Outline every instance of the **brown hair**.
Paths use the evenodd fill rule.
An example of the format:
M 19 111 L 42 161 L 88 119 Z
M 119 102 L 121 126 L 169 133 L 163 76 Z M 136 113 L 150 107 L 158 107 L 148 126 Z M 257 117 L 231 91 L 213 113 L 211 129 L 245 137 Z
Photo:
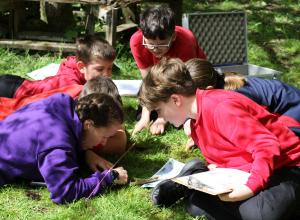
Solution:
M 151 67 L 149 72 L 143 81 L 139 94 L 139 100 L 142 105 L 146 107 L 150 110 L 156 109 L 159 102 L 167 102 L 172 94 L 180 94 L 186 96 L 191 96 L 195 94 L 196 88 L 194 83 L 186 67 L 183 62 L 179 59 L 172 58 L 170 59 L 163 58 L 159 63 Z
M 232 72 L 221 74 L 216 71 L 213 66 L 209 61 L 197 58 L 195 58 L 187 61 L 185 64 L 190 73 L 193 80 L 197 87 L 198 88 L 202 89 L 206 89 L 208 86 L 212 86 L 214 88 L 219 89 L 234 90 L 239 88 L 245 84 L 246 80 L 244 76 L 240 74 Z
M 105 40 L 95 35 L 87 35 L 85 36 L 77 39 L 76 42 L 76 54 L 77 60 L 79 60 L 86 64 L 87 64 L 96 59 L 110 60 L 113 61 L 116 57 L 116 52 L 114 48 Z
M 79 99 L 76 105 L 75 109 L 78 115 L 81 122 L 83 123 L 87 120 L 91 120 L 96 127 L 107 127 L 111 124 L 115 122 L 123 123 L 124 119 L 123 111 L 121 106 L 119 102 L 117 102 L 114 98 L 109 95 L 101 93 L 94 93 L 83 97 Z
M 112 79 L 108 77 L 99 76 L 97 77 L 87 81 L 83 87 L 83 88 L 79 96 L 79 98 L 81 98 L 89 94 L 94 93 L 102 93 L 107 94 L 111 96 L 121 103 L 120 104 L 122 105 L 122 100 L 120 95 L 119 94 L 117 86 L 115 84 Z

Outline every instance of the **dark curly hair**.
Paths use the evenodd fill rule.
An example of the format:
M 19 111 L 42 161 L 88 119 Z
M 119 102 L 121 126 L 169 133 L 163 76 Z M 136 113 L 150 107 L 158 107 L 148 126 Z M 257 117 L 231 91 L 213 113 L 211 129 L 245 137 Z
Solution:
M 87 120 L 93 121 L 95 127 L 107 127 L 111 124 L 115 122 L 123 123 L 124 117 L 123 111 L 121 105 L 118 101 L 109 95 L 101 93 L 95 93 L 88 95 L 81 98 L 78 101 L 75 108 L 81 122 L 83 123 Z

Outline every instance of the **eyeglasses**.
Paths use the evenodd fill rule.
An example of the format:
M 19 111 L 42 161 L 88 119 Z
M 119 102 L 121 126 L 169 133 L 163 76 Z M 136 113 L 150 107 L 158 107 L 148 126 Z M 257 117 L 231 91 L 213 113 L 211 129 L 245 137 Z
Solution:
M 142 45 L 147 48 L 151 50 L 152 50 L 156 48 L 169 48 L 171 44 L 172 39 L 172 35 L 170 38 L 168 44 L 157 44 L 159 45 L 149 44 L 145 43 L 145 39 L 143 35 L 143 40 Z

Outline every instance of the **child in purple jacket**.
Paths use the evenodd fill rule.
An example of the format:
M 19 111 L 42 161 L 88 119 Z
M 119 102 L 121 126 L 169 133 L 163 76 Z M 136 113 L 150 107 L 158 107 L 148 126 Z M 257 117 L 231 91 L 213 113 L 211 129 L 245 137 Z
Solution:
M 84 197 L 94 196 L 102 192 L 114 182 L 118 184 L 125 184 L 128 178 L 127 171 L 120 167 L 110 170 L 98 171 L 85 178 L 81 178 L 78 174 L 79 168 L 79 156 L 85 151 L 100 143 L 104 145 L 109 137 L 113 136 L 118 130 L 122 128 L 123 114 L 121 106 L 115 99 L 108 95 L 94 93 L 81 98 L 76 103 L 70 96 L 63 94 L 56 94 L 45 99 L 27 105 L 12 114 L 0 123 L 0 186 L 11 183 L 19 179 L 38 181 L 45 181 L 50 194 L 51 200 L 56 203 L 62 203 L 71 202 Z

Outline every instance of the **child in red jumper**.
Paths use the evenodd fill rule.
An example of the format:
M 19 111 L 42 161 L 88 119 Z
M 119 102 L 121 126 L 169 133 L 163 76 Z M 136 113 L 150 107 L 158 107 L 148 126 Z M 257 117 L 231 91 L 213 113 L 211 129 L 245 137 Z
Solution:
M 196 38 L 191 31 L 180 26 L 176 26 L 174 13 L 170 8 L 162 7 L 155 7 L 144 10 L 140 17 L 140 30 L 139 30 L 133 34 L 130 40 L 130 48 L 136 63 L 141 73 L 142 78 L 145 78 L 151 66 L 159 62 L 162 57 L 175 58 L 180 58 L 183 62 L 193 58 L 199 58 L 206 59 L 206 55 L 200 47 Z M 154 121 L 150 128 L 150 132 L 153 134 L 160 134 L 164 132 L 165 126 L 165 122 L 161 118 L 157 118 L 157 114 L 154 112 L 150 112 L 144 107 L 137 110 L 137 119 L 138 121 L 134 127 L 133 134 L 137 133 L 144 128 L 149 127 L 150 120 Z
M 116 56 L 114 48 L 106 41 L 96 36 L 87 36 L 77 40 L 76 56 L 69 56 L 62 62 L 56 75 L 42 80 L 31 81 L 18 76 L 10 75 L 4 75 L 0 76 L 0 97 L 17 98 L 24 96 L 30 96 L 66 86 L 75 84 L 82 85 L 87 81 L 98 76 L 107 76 L 111 78 L 113 62 Z
M 231 192 L 214 196 L 198 191 L 188 190 L 187 210 L 191 215 L 196 216 L 206 215 L 210 219 L 291 219 L 295 216 L 300 203 L 300 139 L 282 123 L 278 119 L 276 115 L 270 113 L 264 108 L 248 98 L 238 93 L 234 92 L 215 89 L 211 90 L 197 90 L 195 85 L 184 63 L 177 59 L 171 59 L 162 61 L 150 70 L 142 85 L 139 98 L 142 104 L 151 109 L 157 110 L 159 115 L 177 127 L 183 124 L 188 119 L 192 120 L 191 126 L 192 138 L 201 151 L 210 167 L 215 166 L 222 168 L 234 168 L 251 173 L 246 184 L 236 184 L 231 186 Z M 153 190 L 152 197 L 154 204 L 159 205 L 171 204 L 176 202 L 176 190 L 180 189 L 177 193 L 182 193 L 182 187 L 178 188 L 172 180 L 161 183 Z
M 233 72 L 218 73 L 210 62 L 206 60 L 194 58 L 184 63 L 185 64 L 198 89 L 218 89 L 233 90 L 246 96 L 262 106 L 266 107 L 268 111 L 278 115 L 280 120 L 292 130 L 296 135 L 300 137 L 300 90 L 293 86 L 277 80 L 264 79 L 253 76 L 247 76 Z M 185 131 L 188 136 L 190 136 L 190 128 L 189 121 L 187 121 L 184 126 Z M 189 149 L 194 145 L 190 138 L 187 143 L 187 149 Z

